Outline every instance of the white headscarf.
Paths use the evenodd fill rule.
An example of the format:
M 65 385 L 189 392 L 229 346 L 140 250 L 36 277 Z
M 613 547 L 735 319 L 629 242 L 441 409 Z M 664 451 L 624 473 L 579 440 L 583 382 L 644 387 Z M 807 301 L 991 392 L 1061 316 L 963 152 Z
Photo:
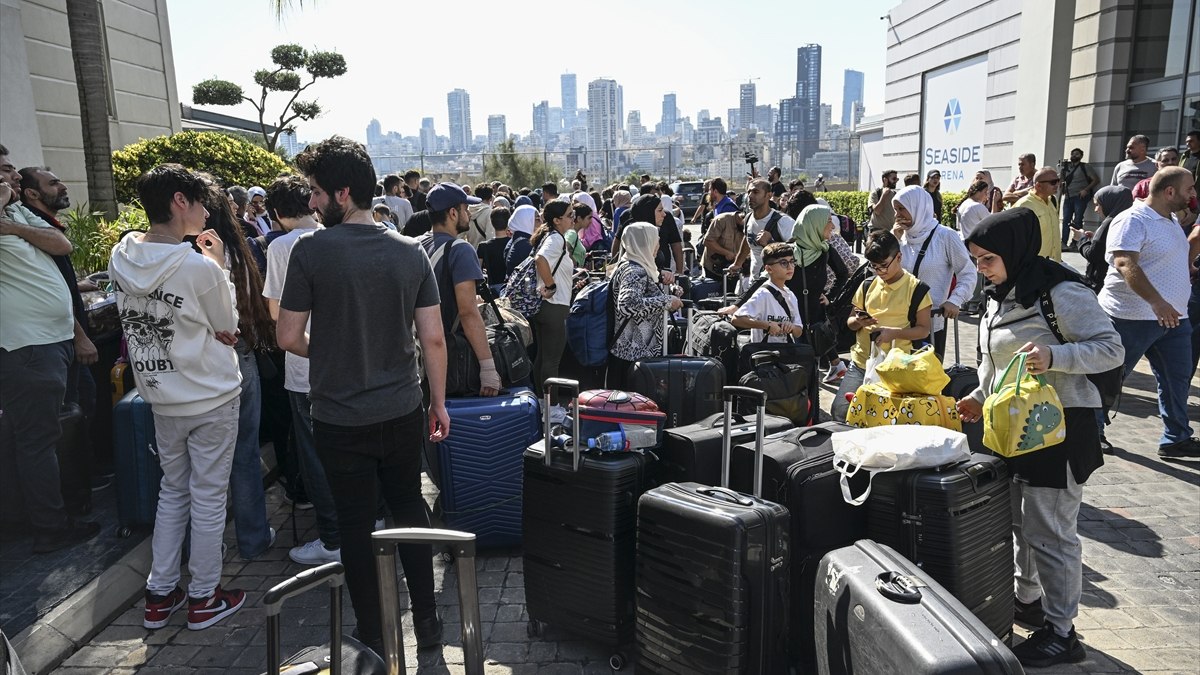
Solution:
M 904 232 L 900 239 L 901 243 L 905 245 L 914 245 L 921 244 L 936 228 L 939 224 L 934 215 L 932 196 L 922 186 L 916 185 L 903 187 L 892 200 L 901 202 L 912 218 L 913 225 Z
M 659 229 L 652 224 L 643 222 L 631 223 L 622 229 L 620 257 L 622 261 L 629 260 L 636 262 L 643 267 L 652 280 L 657 280 L 657 266 L 655 262 L 655 255 L 659 240 Z
M 512 213 L 509 220 L 509 229 L 516 232 L 521 232 L 531 236 L 534 233 L 536 209 L 531 205 L 520 205 Z

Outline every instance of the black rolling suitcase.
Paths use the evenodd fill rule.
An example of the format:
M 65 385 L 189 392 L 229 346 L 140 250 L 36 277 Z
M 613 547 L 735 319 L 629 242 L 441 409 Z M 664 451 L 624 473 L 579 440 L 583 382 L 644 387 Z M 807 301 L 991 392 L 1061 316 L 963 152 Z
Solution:
M 875 673 L 959 675 L 1024 674 L 1014 654 L 945 589 L 918 566 L 885 545 L 865 540 L 827 554 L 820 562 L 815 590 L 814 622 L 818 656 L 817 674 L 826 675 L 849 675 L 855 673 Z
M 368 647 L 351 637 L 342 635 L 342 588 L 344 584 L 344 570 L 341 562 L 330 562 L 315 568 L 311 568 L 272 587 L 263 594 L 267 631 L 267 675 L 277 675 L 281 673 L 341 673 L 347 675 L 383 675 L 388 672 L 384 660 Z M 330 642 L 324 645 L 304 648 L 285 660 L 281 660 L 280 611 L 285 600 L 327 583 L 330 588 Z
M 953 397 L 955 401 L 964 398 L 979 386 L 978 369 L 961 363 L 960 347 L 959 320 L 957 316 L 953 321 L 954 347 L 955 363 L 944 370 L 951 380 L 944 388 L 941 394 Z M 983 422 L 980 420 L 972 423 L 962 422 L 962 430 L 967 437 L 969 449 L 973 452 L 986 454 L 990 451 L 983 445 Z
M 1013 582 L 1012 525 L 1009 472 L 1003 459 L 990 455 L 973 454 L 970 459 L 948 467 L 876 474 L 866 508 L 869 538 L 894 549 L 919 566 L 971 611 L 1003 641 L 1011 643 L 1013 616 Z
M 651 398 L 667 415 L 666 427 L 670 428 L 684 426 L 721 411 L 721 391 L 726 382 L 726 374 L 721 362 L 710 358 L 681 355 L 668 356 L 671 327 L 669 314 L 664 313 L 664 351 L 662 357 L 637 361 L 630 366 L 625 387 Z M 689 309 L 683 345 L 689 352 L 692 313 Z
M 854 429 L 846 424 L 831 421 L 812 426 L 793 429 L 767 437 L 763 446 L 762 493 L 764 498 L 786 506 L 791 516 L 790 543 L 791 601 L 789 641 L 792 659 L 810 671 L 815 662 L 811 620 L 812 590 L 820 558 L 831 550 L 849 545 L 867 535 L 866 510 L 848 505 L 841 495 L 840 475 L 833 466 L 832 434 Z M 747 491 L 752 484 L 755 450 L 752 445 L 738 444 L 733 450 L 730 486 L 740 491 Z M 865 489 L 866 476 L 857 476 L 851 479 L 854 490 Z
M 694 482 L 709 485 L 720 485 L 722 469 L 722 444 L 724 436 L 725 413 L 717 413 L 692 424 L 666 430 L 663 446 L 656 453 L 659 458 L 659 482 Z M 731 424 L 732 443 L 739 444 L 746 442 L 753 443 L 757 427 L 755 420 L 735 412 Z M 788 430 L 795 425 L 786 418 L 767 414 L 764 421 L 764 433 L 769 435 Z
M 639 672 L 684 674 L 721 673 L 786 673 L 788 669 L 787 642 L 789 599 L 789 514 L 783 506 L 728 489 L 692 483 L 668 483 L 645 493 L 639 502 L 637 545 L 637 631 Z M 759 449 L 757 465 L 761 469 L 765 394 L 743 387 L 725 387 L 723 395 L 726 415 L 731 417 L 734 396 L 752 396 L 758 401 L 757 444 Z M 723 445 L 723 456 L 728 459 L 732 447 L 727 433 Z
M 632 644 L 634 632 L 634 565 L 638 499 L 650 484 L 657 459 L 653 455 L 636 452 L 580 453 L 578 415 L 572 416 L 575 421 L 570 448 L 546 452 L 546 443 L 554 438 L 549 427 L 549 399 L 543 407 L 546 440 L 530 445 L 523 458 L 523 561 L 525 594 L 530 636 L 538 636 L 546 623 L 614 648 L 610 664 L 619 669 L 626 660 L 621 648 Z M 556 389 L 570 390 L 569 401 L 578 399 L 578 382 L 552 378 L 544 384 L 544 396 Z

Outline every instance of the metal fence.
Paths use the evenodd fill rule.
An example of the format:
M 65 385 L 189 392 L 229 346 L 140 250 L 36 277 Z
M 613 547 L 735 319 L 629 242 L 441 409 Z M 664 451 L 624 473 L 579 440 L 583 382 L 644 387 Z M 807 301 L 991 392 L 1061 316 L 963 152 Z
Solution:
M 553 180 L 566 187 L 578 171 L 583 171 L 591 186 L 603 186 L 626 181 L 647 174 L 658 180 L 672 182 L 722 177 L 733 187 L 744 185 L 751 172 L 750 157 L 758 160 L 754 165 L 759 175 L 765 176 L 771 166 L 780 166 L 784 183 L 800 178 L 810 185 L 822 174 L 826 184 L 848 189 L 858 189 L 859 139 L 852 136 L 807 158 L 797 147 L 780 147 L 773 143 L 754 140 L 735 140 L 709 144 L 662 143 L 654 145 L 599 149 L 522 149 L 506 152 L 494 149 L 431 154 L 395 152 L 374 147 L 370 151 L 377 172 L 381 175 L 416 169 L 434 181 L 451 180 L 461 184 L 486 179 L 513 181 L 515 187 L 534 187 Z

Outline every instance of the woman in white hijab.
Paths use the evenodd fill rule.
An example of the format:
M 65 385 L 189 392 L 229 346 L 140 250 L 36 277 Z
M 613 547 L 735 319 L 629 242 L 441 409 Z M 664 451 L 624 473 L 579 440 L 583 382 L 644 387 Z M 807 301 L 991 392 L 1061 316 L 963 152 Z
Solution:
M 655 260 L 659 244 L 659 229 L 648 222 L 629 223 L 622 231 L 621 261 L 615 267 L 610 283 L 609 292 L 615 297 L 613 327 L 606 383 L 607 388 L 624 389 L 628 371 L 633 362 L 661 354 L 663 342 L 663 312 L 678 310 L 682 304 L 679 298 L 666 292 L 658 282 L 659 276 Z
M 971 296 L 975 286 L 977 273 L 966 247 L 954 231 L 940 225 L 934 217 L 933 201 L 929 193 L 920 185 L 902 188 L 892 200 L 896 212 L 894 232 L 900 241 L 902 266 L 929 286 L 934 309 L 941 309 L 945 319 L 956 319 L 962 306 Z M 940 316 L 933 316 L 932 340 L 937 356 L 943 360 L 946 340 L 945 320 Z
M 530 205 L 525 204 L 517 207 L 511 215 L 509 221 L 510 239 L 505 248 L 506 278 L 524 260 L 529 257 L 532 251 L 530 240 L 538 224 L 539 215 L 537 209 Z

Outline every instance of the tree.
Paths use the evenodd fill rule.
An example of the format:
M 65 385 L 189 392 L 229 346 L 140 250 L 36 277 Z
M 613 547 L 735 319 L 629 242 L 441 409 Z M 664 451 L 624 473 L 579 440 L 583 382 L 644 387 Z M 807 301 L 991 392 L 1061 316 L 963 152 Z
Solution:
M 484 178 L 499 181 L 515 188 L 536 186 L 548 181 L 557 182 L 561 177 L 557 167 L 549 166 L 536 154 L 517 154 L 514 150 L 514 142 L 510 139 L 502 142 L 496 147 L 496 152 L 485 157 Z
M 314 119 L 321 114 L 321 108 L 317 101 L 302 101 L 297 98 L 319 79 L 336 77 L 346 74 L 347 68 L 344 56 L 332 51 L 308 51 L 296 44 L 284 44 L 273 47 L 271 54 L 274 70 L 258 69 L 252 78 L 260 88 L 260 95 L 257 100 L 247 97 L 241 86 L 229 81 L 213 78 L 199 83 L 193 87 L 193 102 L 202 105 L 235 105 L 243 101 L 249 102 L 257 111 L 262 136 L 268 150 L 274 152 L 280 136 L 285 132 L 295 132 L 292 122 L 298 119 L 306 121 Z M 267 95 L 272 91 L 291 92 L 291 97 L 280 113 L 274 133 L 268 134 L 266 120 Z M 301 70 L 308 72 L 308 82 L 302 82 Z
M 111 154 L 107 69 L 107 61 L 103 47 L 103 26 L 97 0 L 67 0 L 66 6 L 69 32 L 79 100 L 86 177 L 90 202 L 93 208 L 104 213 L 109 218 L 115 218 L 117 213 Z
M 209 172 L 224 185 L 267 185 L 282 173 L 291 171 L 286 163 L 274 154 L 254 144 L 231 135 L 219 132 L 187 131 L 143 140 L 111 153 L 118 195 L 126 204 L 136 198 L 136 181 L 142 173 L 164 162 L 176 162 L 192 170 Z

